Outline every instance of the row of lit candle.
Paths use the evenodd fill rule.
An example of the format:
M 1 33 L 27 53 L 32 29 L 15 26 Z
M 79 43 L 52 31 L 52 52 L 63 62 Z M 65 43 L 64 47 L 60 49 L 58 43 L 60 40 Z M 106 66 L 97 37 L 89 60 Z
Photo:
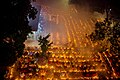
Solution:
M 84 70 L 72 69 L 71 69 L 67 71 L 65 70 L 53 70 L 54 74 L 56 72 L 61 73 L 62 72 L 66 73 L 75 72 L 77 73 L 82 72 L 96 72 L 103 71 L 107 71 L 104 69 L 96 69 Z
M 52 55 L 52 58 L 92 58 L 92 56 L 85 56 L 75 55 L 73 56 L 69 54 L 70 55 Z
M 86 80 L 84 79 L 91 80 L 98 80 L 100 78 L 98 76 L 88 77 L 73 77 L 75 78 L 69 77 L 60 77 L 59 79 L 57 78 L 52 78 L 55 76 L 47 77 L 42 77 L 38 76 L 40 77 L 31 78 L 27 78 L 24 80 L 39 80 L 43 79 L 50 80 L 60 80 L 58 79 L 64 80 L 68 80 L 66 79 L 71 80 Z M 107 80 L 112 79 L 118 79 L 118 77 L 114 78 L 115 77 L 109 77 L 105 76 Z M 23 80 L 25 79 L 19 78 L 14 79 L 17 80 Z
M 67 60 L 63 60 L 65 59 L 61 60 L 53 59 L 52 61 L 52 59 L 48 61 L 53 62 L 57 62 L 57 61 L 66 63 L 71 62 L 89 62 L 90 61 L 97 62 L 102 61 L 97 59 L 98 60 L 72 60 L 74 61 Z

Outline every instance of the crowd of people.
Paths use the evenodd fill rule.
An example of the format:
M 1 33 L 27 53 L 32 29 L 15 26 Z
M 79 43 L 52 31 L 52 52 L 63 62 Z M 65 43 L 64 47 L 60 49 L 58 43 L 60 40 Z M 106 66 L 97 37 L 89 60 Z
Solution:
M 40 54 L 40 50 L 37 50 L 37 48 L 31 49 L 25 51 L 21 58 L 19 58 L 17 63 L 16 66 L 16 72 L 20 73 L 19 74 L 16 80 L 29 79 L 34 79 L 38 80 L 51 79 L 85 79 L 89 80 L 92 79 L 110 79 L 114 78 L 113 75 L 109 75 L 109 69 L 105 61 L 102 59 L 101 58 L 99 54 L 90 52 L 89 51 L 89 55 L 87 55 L 88 53 L 79 53 L 75 52 L 74 48 L 63 48 L 57 47 L 53 48 L 53 47 L 49 49 L 49 51 L 51 54 L 48 58 L 43 59 L 43 61 L 41 59 Z M 44 61 L 47 59 L 47 62 L 44 64 L 39 63 L 39 60 L 44 63 Z M 110 54 L 105 53 L 106 55 L 110 57 Z
M 19 77 L 22 78 L 28 78 L 38 76 L 39 69 L 37 63 L 37 59 L 38 61 L 37 55 L 40 53 L 36 52 L 30 52 L 32 51 L 28 52 L 24 52 L 24 53 L 20 59 L 18 60 L 17 65 L 17 72 L 19 73 Z

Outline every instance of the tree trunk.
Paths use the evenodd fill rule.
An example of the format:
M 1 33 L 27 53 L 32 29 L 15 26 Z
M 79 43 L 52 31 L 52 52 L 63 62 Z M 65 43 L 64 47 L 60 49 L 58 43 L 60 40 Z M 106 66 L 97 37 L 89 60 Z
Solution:
M 47 62 L 47 58 L 45 53 L 41 53 L 40 57 L 38 59 L 38 64 L 41 65 L 45 65 Z

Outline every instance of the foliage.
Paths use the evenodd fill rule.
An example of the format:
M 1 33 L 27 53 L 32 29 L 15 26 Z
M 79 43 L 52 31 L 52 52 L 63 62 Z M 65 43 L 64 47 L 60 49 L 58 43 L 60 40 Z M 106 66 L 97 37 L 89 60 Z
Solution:
M 48 35 L 44 37 L 40 36 L 38 41 L 41 48 L 43 54 L 46 53 L 46 52 L 51 45 L 52 44 L 54 43 L 52 42 L 51 42 L 48 40 L 47 40 L 50 36 L 50 34 L 48 34 Z
M 38 64 L 43 65 L 47 64 L 45 63 L 49 61 L 48 60 L 50 54 L 51 53 L 47 52 L 50 47 L 53 43 L 54 42 L 50 42 L 48 39 L 50 36 L 50 34 L 46 35 L 45 37 L 42 37 L 40 34 L 38 41 L 41 48 L 41 52 L 42 51 L 39 55 Z
M 92 32 L 89 36 L 92 41 L 95 42 L 102 40 L 102 41 L 106 39 L 106 42 L 111 44 L 107 44 L 110 45 L 110 51 L 113 53 L 120 53 L 120 22 L 116 20 L 112 19 L 107 20 L 106 18 L 103 22 L 98 22 L 95 24 L 95 28 L 94 32 Z
M 118 64 L 119 64 L 120 56 L 120 24 L 119 20 L 111 19 L 107 18 L 109 19 L 105 19 L 105 21 L 101 22 L 97 22 L 95 26 L 95 31 L 90 34 L 89 36 L 92 41 L 96 43 L 100 43 L 102 45 L 98 46 L 97 44 L 97 49 L 94 50 L 96 50 L 101 53 L 102 53 L 104 52 L 107 56 L 111 62 L 112 68 L 113 66 L 116 73 L 117 77 L 118 75 L 119 77 L 120 67 Z M 100 80 L 103 79 L 105 79 L 104 75 L 99 74 L 98 76 L 100 77 Z M 98 33 L 99 32 L 101 33 Z M 99 47 L 101 48 L 98 48 Z
M 23 54 L 24 46 L 25 48 L 24 42 L 27 38 L 28 33 L 32 32 L 31 31 L 31 26 L 28 25 L 29 22 L 28 19 L 29 18 L 35 19 L 35 14 L 36 16 L 37 11 L 31 4 L 31 0 L 3 0 L 2 3 L 4 5 L 0 5 L 1 14 L 0 16 L 0 20 L 1 18 L 0 22 L 2 26 L 1 26 L 2 28 L 0 30 L 0 51 L 1 49 L 0 58 L 0 70 L 4 67 L 5 69 L 5 67 L 13 65 L 17 59 L 19 57 Z M 0 76 L 1 79 L 2 77 L 2 75 L 1 75 Z M 0 75 L 1 73 L 2 74 L 1 72 L 3 71 L 1 71 L 0 71 Z

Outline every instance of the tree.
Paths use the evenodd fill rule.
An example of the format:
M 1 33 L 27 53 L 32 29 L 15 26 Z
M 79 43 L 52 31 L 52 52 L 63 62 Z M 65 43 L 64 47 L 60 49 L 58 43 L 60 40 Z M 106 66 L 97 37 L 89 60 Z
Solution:
M 102 22 L 98 22 L 95 24 L 95 28 L 94 32 L 93 32 L 89 35 L 90 39 L 94 42 L 100 41 L 104 41 L 104 39 L 107 43 L 111 43 L 107 45 L 111 47 L 109 48 L 112 53 L 120 53 L 120 22 L 113 19 L 110 19 L 106 20 L 106 19 Z
M 50 48 L 51 44 L 53 44 L 53 42 L 51 42 L 47 39 L 51 36 L 50 35 L 49 33 L 48 35 L 44 37 L 40 36 L 38 40 L 39 44 L 41 48 L 41 52 L 42 51 L 40 55 L 39 56 L 38 60 L 38 64 L 43 65 L 45 65 L 48 61 L 48 60 L 50 53 L 46 51 Z
M 47 53 L 46 52 L 51 45 L 52 44 L 54 43 L 52 42 L 51 42 L 48 40 L 47 40 L 50 36 L 50 34 L 48 34 L 48 35 L 44 37 L 40 36 L 38 41 L 41 48 L 42 52 L 43 55 Z
M 0 22 L 2 26 L 2 28 L 0 30 L 0 51 L 1 49 L 0 58 L 0 80 L 4 80 L 4 75 L 6 72 L 6 68 L 9 66 L 13 65 L 17 59 L 17 58 L 21 57 L 22 53 L 23 55 L 24 46 L 25 48 L 24 42 L 27 38 L 28 33 L 31 33 L 31 26 L 28 25 L 29 22 L 28 19 L 29 18 L 35 19 L 35 16 L 37 12 L 37 8 L 36 10 L 31 4 L 31 0 L 3 0 L 2 3 L 4 5 L 0 5 L 1 14 L 0 16 L 0 20 L 1 18 Z
M 90 39 L 94 42 L 98 42 L 97 43 L 101 42 L 102 45 L 100 45 L 100 49 L 98 49 L 96 50 L 101 53 L 105 52 L 107 55 L 111 55 L 113 56 L 108 56 L 108 57 L 111 61 L 112 66 L 116 69 L 115 71 L 118 72 L 118 75 L 120 71 L 117 70 L 118 67 L 119 70 L 120 66 L 116 66 L 116 64 L 119 64 L 120 56 L 120 24 L 119 20 L 112 19 L 108 18 L 109 19 L 105 19 L 105 21 L 101 22 L 97 22 L 95 26 L 95 31 L 93 32 L 89 35 Z M 116 58 L 117 55 L 117 60 Z

